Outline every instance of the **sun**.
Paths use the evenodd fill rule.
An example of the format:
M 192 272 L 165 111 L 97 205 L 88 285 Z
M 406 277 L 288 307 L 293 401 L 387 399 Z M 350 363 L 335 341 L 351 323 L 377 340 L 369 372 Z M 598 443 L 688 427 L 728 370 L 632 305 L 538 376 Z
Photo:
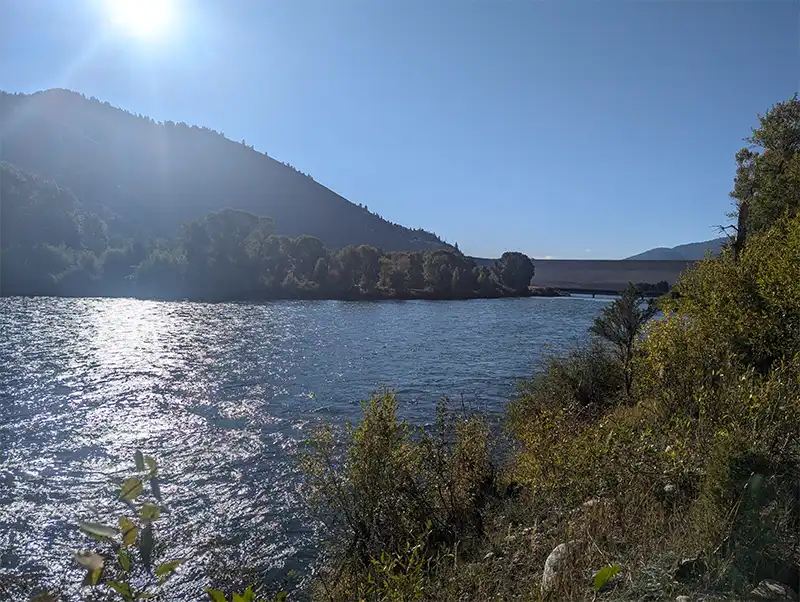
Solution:
M 172 0 L 106 0 L 109 19 L 117 27 L 138 38 L 149 38 L 156 37 L 164 33 L 170 26 L 174 17 L 173 13 L 174 9 Z

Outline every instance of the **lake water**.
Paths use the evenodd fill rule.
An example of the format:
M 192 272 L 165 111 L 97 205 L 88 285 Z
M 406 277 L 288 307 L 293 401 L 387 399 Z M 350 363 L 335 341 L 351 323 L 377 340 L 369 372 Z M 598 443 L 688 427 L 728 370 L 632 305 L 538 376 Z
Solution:
M 341 423 L 360 414 L 359 402 L 381 385 L 397 390 L 403 415 L 417 424 L 431 421 L 439 397 L 463 398 L 474 408 L 499 413 L 514 391 L 516 381 L 531 374 L 548 347 L 561 350 L 584 337 L 591 322 L 608 299 L 539 298 L 437 302 L 278 302 L 259 304 L 202 304 L 113 299 L 0 298 L 0 575 L 40 574 L 45 581 L 56 584 L 72 561 L 69 553 L 86 545 L 86 539 L 73 526 L 78 519 L 102 519 L 114 514 L 112 477 L 131 469 L 133 451 L 139 449 L 159 459 L 164 477 L 163 495 L 169 511 L 157 536 L 174 544 L 175 555 L 194 557 L 180 572 L 181 599 L 198 599 L 213 567 L 251 567 L 267 579 L 290 579 L 292 588 L 308 576 L 315 556 L 314 529 L 297 497 L 298 475 L 292 456 L 311 427 L 319 421 Z

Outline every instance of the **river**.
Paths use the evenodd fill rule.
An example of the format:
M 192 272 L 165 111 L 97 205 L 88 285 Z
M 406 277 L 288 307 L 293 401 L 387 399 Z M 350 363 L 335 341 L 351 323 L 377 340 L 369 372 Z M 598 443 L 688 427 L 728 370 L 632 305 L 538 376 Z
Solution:
M 0 300 L 0 576 L 37 575 L 44 583 L 57 584 L 72 561 L 70 552 L 86 546 L 86 538 L 73 526 L 78 519 L 102 519 L 114 513 L 112 477 L 130 469 L 136 448 L 159 459 L 164 477 L 163 494 L 168 510 L 159 535 L 179 555 L 193 558 L 180 569 L 176 586 L 184 599 L 201 599 L 210 572 L 249 567 L 262 577 L 296 587 L 306 581 L 315 556 L 315 528 L 296 497 L 299 478 L 292 455 L 314 424 L 358 418 L 361 400 L 381 385 L 397 390 L 403 416 L 419 425 L 432 419 L 435 403 L 442 395 L 465 400 L 471 407 L 499 414 L 514 391 L 516 380 L 530 375 L 548 348 L 561 350 L 580 340 L 607 299 L 537 298 L 434 302 L 277 302 L 258 304 L 209 304 L 113 299 L 4 298 Z

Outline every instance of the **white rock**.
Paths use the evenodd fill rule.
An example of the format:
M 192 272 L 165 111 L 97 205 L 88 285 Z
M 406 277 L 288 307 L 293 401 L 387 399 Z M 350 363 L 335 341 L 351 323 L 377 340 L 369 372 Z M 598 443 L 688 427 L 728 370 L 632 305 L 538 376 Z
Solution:
M 561 543 L 550 553 L 546 560 L 542 577 L 541 586 L 542 595 L 549 593 L 556 586 L 559 574 L 563 571 L 566 566 L 568 558 L 570 554 L 570 545 L 567 543 Z
M 789 586 L 773 580 L 763 580 L 751 591 L 751 595 L 754 599 L 787 602 L 793 602 L 798 599 L 797 594 Z

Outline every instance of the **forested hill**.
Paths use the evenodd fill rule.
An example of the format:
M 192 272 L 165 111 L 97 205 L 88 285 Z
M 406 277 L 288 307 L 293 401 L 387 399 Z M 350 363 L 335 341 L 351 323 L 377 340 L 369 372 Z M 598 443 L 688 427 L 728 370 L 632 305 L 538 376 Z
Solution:
M 331 249 L 367 244 L 389 251 L 424 251 L 450 247 L 432 233 L 394 224 L 326 188 L 311 177 L 256 150 L 242 142 L 235 142 L 208 128 L 172 122 L 157 123 L 148 117 L 134 115 L 104 102 L 66 90 L 54 89 L 29 95 L 0 92 L 0 159 L 70 189 L 83 204 L 110 217 L 116 214 L 119 225 L 128 229 L 127 235 L 137 233 L 155 237 L 176 235 L 183 222 L 200 219 L 208 213 L 231 208 L 274 218 L 277 234 L 290 236 L 309 235 L 319 238 Z
M 230 208 L 182 224 L 179 236 L 157 239 L 140 235 L 126 236 L 126 221 L 104 206 L 85 204 L 67 188 L 5 162 L 0 162 L 0 295 L 93 296 L 131 296 L 149 298 L 184 298 L 220 301 L 259 300 L 294 298 L 359 299 L 462 299 L 484 297 L 527 296 L 534 267 L 529 257 L 517 252 L 506 252 L 490 267 L 480 266 L 455 250 L 386 252 L 372 245 L 353 245 L 329 250 L 319 238 L 303 235 L 293 238 L 276 234 L 273 219 Z

